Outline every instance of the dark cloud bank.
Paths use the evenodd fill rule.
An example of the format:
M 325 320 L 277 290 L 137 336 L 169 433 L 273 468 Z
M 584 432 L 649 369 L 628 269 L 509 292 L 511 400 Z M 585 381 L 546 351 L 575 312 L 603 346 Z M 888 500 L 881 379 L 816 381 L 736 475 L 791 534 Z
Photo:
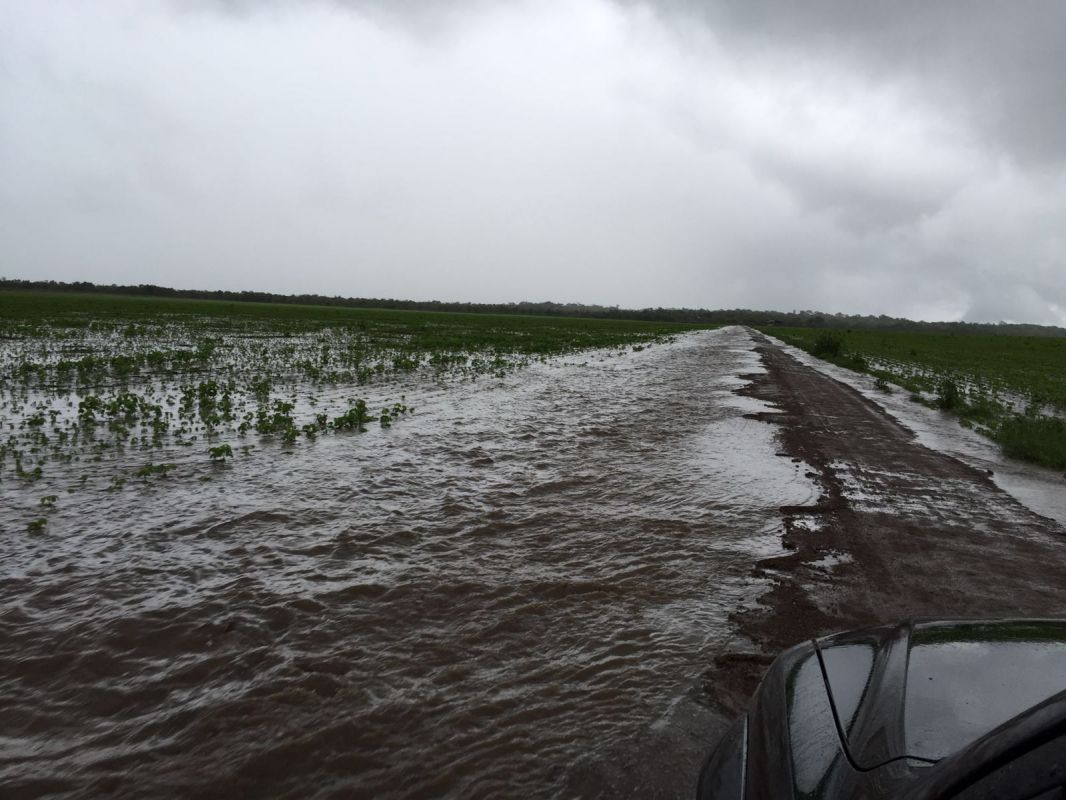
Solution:
M 803 2 L 462 2 L 127 2 L 25 4 L 0 1 L 0 270 L 9 277 L 494 302 L 547 299 L 638 306 L 814 308 L 926 318 L 1066 323 L 1066 109 L 1060 99 L 1066 67 L 1066 7 L 1059 2 Z

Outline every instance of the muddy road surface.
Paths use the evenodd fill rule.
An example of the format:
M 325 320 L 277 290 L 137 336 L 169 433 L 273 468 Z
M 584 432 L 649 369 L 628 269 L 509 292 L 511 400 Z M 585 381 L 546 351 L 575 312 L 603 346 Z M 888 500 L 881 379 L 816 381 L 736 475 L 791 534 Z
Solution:
M 689 797 L 700 762 L 778 650 L 812 635 L 918 615 L 1066 615 L 1066 532 L 998 489 L 985 473 L 919 444 L 909 432 L 859 393 L 794 360 L 773 343 L 739 327 L 695 334 L 642 352 L 602 353 L 536 366 L 505 378 L 407 391 L 419 413 L 387 430 L 286 448 L 267 443 L 204 482 L 175 469 L 166 482 L 62 499 L 42 536 L 4 529 L 0 544 L 0 793 L 5 797 Z M 71 465 L 72 487 L 85 466 Z
M 771 404 L 772 411 L 750 413 L 776 431 L 777 458 L 799 464 L 819 488 L 812 502 L 780 506 L 785 553 L 758 560 L 751 577 L 766 584 L 756 604 L 733 612 L 733 647 L 715 657 L 702 677 L 700 690 L 674 705 L 669 724 L 652 727 L 595 764 L 573 784 L 576 796 L 691 797 L 689 780 L 698 766 L 699 744 L 720 734 L 725 723 L 743 711 L 764 671 L 778 652 L 803 640 L 851 628 L 892 623 L 917 617 L 1066 616 L 1066 531 L 1060 523 L 1036 513 L 997 486 L 989 473 L 919 443 L 912 432 L 858 391 L 797 360 L 772 339 L 751 334 L 765 372 L 748 376 L 753 381 L 738 393 Z M 1031 470 L 1025 494 L 1066 492 L 1063 476 Z M 939 419 L 940 429 L 958 426 Z
M 757 677 L 751 666 L 799 640 L 843 629 L 922 617 L 1066 616 L 1066 531 L 1058 522 L 1038 514 L 996 486 L 989 472 L 917 443 L 912 433 L 855 390 L 800 363 L 770 339 L 755 335 L 766 371 L 742 392 L 773 404 L 776 413 L 756 415 L 777 427 L 782 456 L 803 462 L 820 488 L 815 504 L 781 507 L 788 554 L 760 560 L 754 573 L 771 579 L 774 587 L 760 598 L 758 608 L 739 613 L 733 618 L 752 645 L 750 651 L 722 655 L 707 676 L 706 691 L 719 708 L 741 709 Z M 1066 480 L 1048 473 L 1047 492 L 1066 492 Z

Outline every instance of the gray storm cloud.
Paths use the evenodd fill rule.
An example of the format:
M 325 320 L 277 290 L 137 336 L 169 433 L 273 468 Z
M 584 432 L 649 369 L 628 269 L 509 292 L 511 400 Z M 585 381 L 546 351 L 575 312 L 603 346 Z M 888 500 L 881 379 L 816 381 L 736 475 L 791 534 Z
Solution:
M 905 2 L 873 10 L 846 2 L 657 3 L 579 2 L 192 2 L 16 3 L 0 3 L 0 271 L 13 277 L 473 301 L 558 300 L 641 306 L 809 308 L 930 318 L 1066 323 L 1066 115 L 1054 100 L 1066 59 L 1062 47 L 1066 7 L 1046 1 L 1010 8 L 1002 4 Z

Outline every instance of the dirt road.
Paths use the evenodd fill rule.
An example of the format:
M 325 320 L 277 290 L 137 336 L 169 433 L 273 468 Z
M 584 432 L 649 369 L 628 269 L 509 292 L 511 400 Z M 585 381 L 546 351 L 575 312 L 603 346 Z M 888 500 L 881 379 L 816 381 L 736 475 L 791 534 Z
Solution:
M 894 622 L 911 617 L 1066 616 L 1066 531 L 1058 523 L 1037 515 L 996 487 L 989 475 L 917 443 L 910 432 L 855 390 L 803 365 L 762 336 L 759 350 L 767 371 L 742 392 L 773 403 L 780 412 L 760 416 L 780 429 L 781 456 L 803 461 L 821 488 L 821 497 L 813 507 L 782 507 L 788 555 L 760 561 L 755 572 L 772 578 L 773 586 L 756 607 L 734 618 L 752 644 L 751 652 L 724 654 L 706 676 L 705 691 L 714 704 L 726 712 L 742 710 L 771 654 L 799 641 L 843 629 Z
M 918 443 L 912 433 L 857 391 L 800 363 L 766 337 L 755 335 L 766 374 L 749 376 L 753 382 L 739 392 L 771 403 L 776 411 L 754 416 L 777 428 L 780 456 L 806 465 L 821 494 L 813 505 L 781 507 L 787 554 L 757 562 L 753 575 L 770 580 L 770 587 L 752 608 L 734 613 L 738 645 L 718 656 L 702 677 L 701 686 L 673 709 L 668 722 L 653 727 L 641 741 L 618 746 L 614 759 L 575 777 L 571 785 L 576 797 L 693 797 L 696 775 L 704 757 L 730 721 L 743 711 L 768 664 L 783 649 L 804 640 L 850 628 L 893 623 L 913 617 L 1066 616 L 1066 531 L 1057 523 L 1034 513 L 996 486 L 989 475 Z

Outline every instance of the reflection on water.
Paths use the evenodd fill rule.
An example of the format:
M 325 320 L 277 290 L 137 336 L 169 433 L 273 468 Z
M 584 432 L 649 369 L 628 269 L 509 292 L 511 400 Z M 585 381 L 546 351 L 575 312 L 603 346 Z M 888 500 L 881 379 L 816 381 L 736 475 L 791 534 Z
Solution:
M 542 364 L 508 377 L 405 392 L 419 413 L 391 429 L 328 437 L 291 450 L 267 443 L 205 482 L 181 475 L 117 492 L 64 495 L 42 536 L 6 531 L 0 561 L 0 688 L 5 725 L 0 742 L 0 785 L 27 793 L 259 796 L 553 795 L 573 762 L 647 725 L 669 704 L 678 684 L 726 637 L 726 615 L 747 596 L 750 562 L 778 524 L 777 506 L 811 501 L 814 491 L 795 464 L 774 457 L 773 428 L 742 417 L 751 402 L 732 395 L 738 375 L 759 369 L 746 332 L 736 328 L 695 334 L 641 353 L 590 356 L 587 364 Z M 5 485 L 1 490 L 11 501 L 37 489 Z M 88 467 L 73 463 L 66 478 L 72 485 Z

